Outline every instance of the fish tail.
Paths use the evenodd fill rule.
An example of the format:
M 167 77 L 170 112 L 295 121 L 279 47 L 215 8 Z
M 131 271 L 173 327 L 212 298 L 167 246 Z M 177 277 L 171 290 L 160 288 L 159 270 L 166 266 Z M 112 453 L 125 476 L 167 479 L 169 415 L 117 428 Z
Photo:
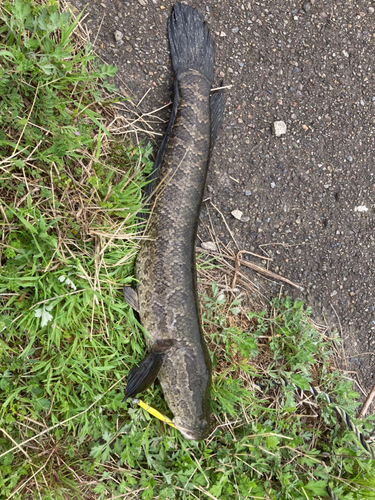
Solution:
M 214 44 L 207 27 L 197 10 L 185 4 L 177 3 L 174 7 L 168 23 L 168 32 L 171 56 L 173 68 L 177 76 L 183 72 L 192 69 L 197 71 L 203 75 L 212 83 L 213 77 L 213 65 L 215 49 Z
M 168 144 L 176 118 L 180 99 L 179 84 L 179 76 L 188 71 L 195 70 L 205 77 L 211 86 L 213 79 L 213 66 L 215 50 L 214 43 L 206 25 L 197 10 L 185 4 L 177 3 L 174 6 L 168 22 L 168 32 L 172 64 L 176 75 L 174 89 L 174 98 L 167 130 L 157 154 L 155 160 L 152 170 L 148 178 L 149 182 L 144 193 L 148 200 L 154 192 L 157 183 L 158 171 L 162 163 Z M 215 98 L 211 109 L 216 112 L 213 115 L 218 117 L 217 124 L 214 128 L 212 136 L 212 148 L 220 127 L 221 122 L 220 111 L 223 107 L 223 98 L 219 99 Z M 142 211 L 139 215 L 141 220 L 148 216 Z

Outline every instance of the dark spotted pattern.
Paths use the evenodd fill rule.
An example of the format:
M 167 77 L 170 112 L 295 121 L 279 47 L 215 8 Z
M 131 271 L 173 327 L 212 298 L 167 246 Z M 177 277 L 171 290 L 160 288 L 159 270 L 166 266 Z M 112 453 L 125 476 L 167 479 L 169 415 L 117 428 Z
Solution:
M 173 339 L 177 342 L 167 354 L 160 372 L 159 377 L 167 403 L 175 417 L 175 423 L 189 430 L 195 439 L 202 439 L 207 435 L 209 428 L 209 394 L 211 379 L 211 363 L 202 332 L 199 315 L 196 287 L 195 243 L 198 217 L 205 184 L 210 144 L 210 108 L 209 99 L 211 82 L 194 69 L 178 75 L 180 101 L 177 116 L 158 177 L 160 182 L 151 204 L 152 212 L 148 222 L 147 239 L 143 241 L 136 263 L 141 322 L 150 337 L 148 341 L 151 348 L 154 341 L 162 339 Z

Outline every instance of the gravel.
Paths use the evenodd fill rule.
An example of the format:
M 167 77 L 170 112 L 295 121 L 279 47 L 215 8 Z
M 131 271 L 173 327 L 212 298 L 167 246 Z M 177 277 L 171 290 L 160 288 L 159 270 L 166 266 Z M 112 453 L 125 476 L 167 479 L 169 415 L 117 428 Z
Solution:
M 275 121 L 273 124 L 273 130 L 276 137 L 280 137 L 282 135 L 286 134 L 287 130 L 287 127 L 284 121 Z M 289 89 L 290 90 L 292 87 L 289 88 Z

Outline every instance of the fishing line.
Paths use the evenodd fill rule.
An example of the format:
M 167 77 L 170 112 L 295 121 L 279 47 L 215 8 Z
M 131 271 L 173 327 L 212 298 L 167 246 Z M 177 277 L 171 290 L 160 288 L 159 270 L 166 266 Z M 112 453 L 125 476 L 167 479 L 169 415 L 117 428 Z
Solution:
M 363 433 L 359 429 L 353 422 L 346 411 L 340 407 L 334 402 L 332 400 L 328 394 L 322 391 L 318 391 L 315 387 L 309 384 L 309 389 L 312 394 L 316 397 L 320 394 L 324 396 L 328 403 L 332 406 L 335 411 L 341 418 L 349 430 L 353 432 L 364 449 L 370 454 L 372 459 L 375 459 L 375 451 L 373 447 L 367 442 Z M 292 382 L 288 382 L 287 380 L 282 377 L 280 377 L 283 386 L 291 385 L 298 390 L 303 391 L 302 389 Z M 367 440 L 371 443 L 375 439 L 371 437 Z

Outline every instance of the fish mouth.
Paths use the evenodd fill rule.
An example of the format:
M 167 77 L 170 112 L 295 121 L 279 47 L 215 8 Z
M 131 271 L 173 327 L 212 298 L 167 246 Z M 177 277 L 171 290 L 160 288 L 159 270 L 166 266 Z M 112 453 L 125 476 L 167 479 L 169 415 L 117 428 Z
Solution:
M 205 439 L 208 435 L 209 434 L 209 430 L 208 428 L 203 430 L 190 428 L 181 425 L 177 423 L 173 420 L 173 422 L 175 426 L 187 440 L 195 440 L 197 441 Z

